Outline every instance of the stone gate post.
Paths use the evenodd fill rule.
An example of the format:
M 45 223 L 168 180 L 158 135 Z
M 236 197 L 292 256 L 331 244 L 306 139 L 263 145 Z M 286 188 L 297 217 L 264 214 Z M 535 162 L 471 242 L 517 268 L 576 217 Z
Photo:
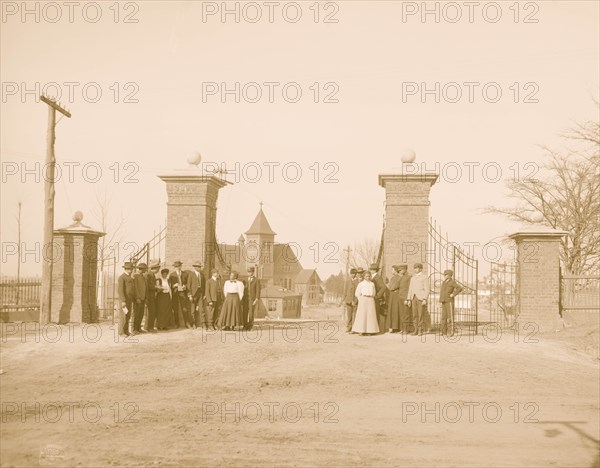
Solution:
M 197 260 L 202 261 L 205 272 L 209 272 L 215 265 L 216 241 L 215 237 L 218 190 L 232 183 L 214 176 L 208 176 L 195 173 L 180 173 L 159 175 L 160 179 L 166 183 L 167 197 L 167 222 L 165 244 L 165 259 L 167 267 L 171 268 L 172 263 L 177 260 L 183 261 L 183 269 L 192 269 L 192 263 Z
M 53 264 L 51 308 L 50 321 L 54 323 L 93 323 L 98 321 L 97 308 L 98 241 L 105 233 L 93 230 L 88 226 L 82 224 L 83 214 L 78 210 L 73 217 L 74 223 L 67 227 L 55 230 L 53 236 Z
M 386 195 L 384 245 L 384 260 L 385 274 L 389 276 L 392 264 L 407 263 L 411 269 L 414 262 L 426 263 L 429 233 L 429 208 L 430 204 L 429 197 L 431 187 L 436 181 L 439 175 L 430 173 L 424 174 L 385 174 L 379 175 L 379 185 L 385 189 Z
M 517 298 L 518 314 L 517 321 L 520 328 L 530 332 L 538 331 L 545 332 L 555 330 L 557 321 L 559 317 L 560 280 L 559 276 L 560 258 L 559 251 L 561 238 L 565 236 L 568 232 L 549 229 L 532 231 L 520 231 L 508 236 L 516 242 L 517 256 Z

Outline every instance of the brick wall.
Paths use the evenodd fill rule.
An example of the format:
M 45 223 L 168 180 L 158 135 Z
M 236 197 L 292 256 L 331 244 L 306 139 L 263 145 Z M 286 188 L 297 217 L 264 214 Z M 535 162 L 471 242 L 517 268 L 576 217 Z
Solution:
M 391 265 L 408 263 L 410 270 L 415 262 L 425 263 L 427 258 L 426 254 L 428 243 L 429 209 L 429 195 L 431 187 L 437 178 L 437 175 L 379 175 L 380 184 L 386 189 L 386 209 L 384 243 L 384 274 L 389 277 L 391 273 Z
M 65 242 L 65 237 L 54 232 L 53 242 L 56 247 L 56 251 L 60 253 L 60 258 L 56 257 L 53 264 L 52 275 L 51 313 L 50 322 L 59 323 L 60 312 L 65 302 L 69 300 L 70 291 L 72 291 L 74 281 L 72 269 L 72 265 L 68 262 L 64 262 Z
M 97 261 L 98 235 L 90 233 L 55 231 L 54 235 L 55 251 L 52 279 L 51 322 L 58 323 L 88 323 L 97 321 L 96 302 Z
M 160 176 L 166 183 L 166 188 L 168 197 L 167 206 L 167 229 L 165 243 L 165 262 L 169 269 L 175 260 L 183 261 L 183 269 L 192 269 L 192 263 L 197 260 L 201 261 L 206 272 L 210 271 L 215 265 L 215 232 L 217 212 L 217 202 L 218 192 L 226 183 L 214 177 L 186 176 Z
M 519 314 L 518 320 L 519 326 L 526 333 L 533 333 L 538 330 L 545 332 L 554 330 L 559 316 L 559 290 L 560 286 L 559 269 L 559 248 L 560 236 L 541 236 L 520 234 L 511 236 L 515 238 L 517 245 L 517 287 Z
M 98 253 L 98 236 L 86 235 L 83 240 L 82 285 L 81 291 L 82 317 L 82 321 L 86 323 L 94 323 L 98 321 L 97 298 Z

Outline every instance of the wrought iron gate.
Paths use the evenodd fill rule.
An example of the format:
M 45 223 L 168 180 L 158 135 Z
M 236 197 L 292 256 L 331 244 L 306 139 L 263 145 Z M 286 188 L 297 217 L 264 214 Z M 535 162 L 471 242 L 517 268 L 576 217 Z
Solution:
M 560 268 L 560 301 L 560 313 L 562 317 L 563 310 L 600 312 L 600 275 L 578 275 L 564 274 Z
M 98 315 L 97 319 L 100 321 L 114 321 L 114 311 L 119 309 L 118 304 L 119 301 L 118 296 L 117 282 L 121 269 L 117 270 L 118 264 L 118 260 L 116 254 L 112 254 L 100 260 L 98 271 L 97 280 L 97 297 Z
M 151 240 L 146 243 L 136 252 L 131 256 L 130 261 L 136 264 L 142 261 L 149 265 L 151 259 L 160 260 L 165 253 L 166 229 L 166 223 L 165 226 L 159 228 L 158 233 L 155 233 Z
M 490 275 L 487 282 L 486 296 L 483 300 L 487 306 L 481 308 L 488 311 L 489 317 L 484 316 L 483 320 L 490 323 L 494 323 L 503 328 L 510 328 L 514 325 L 519 314 L 517 295 L 517 263 L 510 263 L 490 262 Z
M 457 244 L 449 241 L 448 236 L 443 234 L 439 225 L 431 220 L 429 226 L 428 271 L 430 282 L 429 311 L 431 319 L 431 328 L 439 327 L 441 316 L 441 304 L 439 300 L 441 285 L 444 279 L 443 274 L 444 270 L 448 269 L 454 271 L 454 279 L 462 286 L 463 290 L 455 299 L 454 316 L 455 331 L 460 332 L 477 333 L 479 324 L 478 309 L 478 260 L 464 252 Z

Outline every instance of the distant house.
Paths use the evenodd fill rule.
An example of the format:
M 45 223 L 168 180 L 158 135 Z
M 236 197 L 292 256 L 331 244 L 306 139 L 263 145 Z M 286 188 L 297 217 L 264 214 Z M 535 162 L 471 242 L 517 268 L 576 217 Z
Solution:
M 300 318 L 301 314 L 301 309 L 302 295 L 276 286 L 267 286 L 261 290 L 261 298 L 257 313 L 257 318 Z
M 321 285 L 322 282 L 315 269 L 304 269 L 299 272 L 294 281 L 294 288 L 295 292 L 302 295 L 302 306 L 311 305 L 315 305 L 322 302 L 323 292 Z
M 338 304 L 342 302 L 343 296 L 340 294 L 336 292 L 325 291 L 323 297 L 323 302 L 327 303 L 328 304 Z

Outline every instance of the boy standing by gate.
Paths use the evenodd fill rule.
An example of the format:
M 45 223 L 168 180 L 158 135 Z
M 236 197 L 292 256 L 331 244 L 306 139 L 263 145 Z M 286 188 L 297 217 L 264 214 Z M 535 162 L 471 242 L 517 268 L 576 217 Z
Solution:
M 453 270 L 444 270 L 444 279 L 441 286 L 440 295 L 440 302 L 442 306 L 442 314 L 440 326 L 440 333 L 443 335 L 447 335 L 452 336 L 454 333 L 454 297 L 460 293 L 463 289 L 453 278 Z M 450 331 L 448 334 L 448 326 L 450 323 Z

